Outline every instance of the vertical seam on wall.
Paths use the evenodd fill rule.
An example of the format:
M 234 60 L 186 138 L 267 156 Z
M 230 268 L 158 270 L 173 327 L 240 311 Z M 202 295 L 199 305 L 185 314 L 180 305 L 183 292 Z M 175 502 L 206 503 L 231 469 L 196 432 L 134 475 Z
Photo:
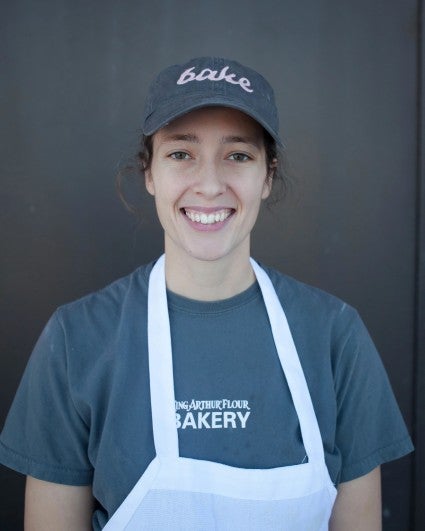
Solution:
M 425 420 L 422 414 L 425 408 L 425 332 L 424 328 L 425 316 L 425 241 L 425 165 L 423 149 L 425 119 L 424 118 L 424 79 L 425 75 L 423 62 L 425 58 L 423 30 L 424 30 L 424 19 L 423 0 L 418 0 L 417 7 L 417 94 L 416 98 L 417 118 L 416 122 L 417 126 L 416 137 L 417 141 L 416 162 L 415 245 L 415 293 L 414 310 L 415 314 L 413 376 L 414 380 L 413 399 L 413 436 L 416 449 L 412 463 L 412 488 L 411 529 L 425 529 L 425 509 L 422 498 L 425 467 Z

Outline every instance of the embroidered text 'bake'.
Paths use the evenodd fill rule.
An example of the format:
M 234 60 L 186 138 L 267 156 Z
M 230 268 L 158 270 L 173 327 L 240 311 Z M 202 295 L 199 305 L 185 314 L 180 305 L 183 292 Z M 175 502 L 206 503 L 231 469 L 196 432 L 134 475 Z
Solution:
M 215 81 L 221 81 L 223 80 L 229 83 L 242 86 L 240 87 L 247 92 L 252 93 L 251 84 L 247 78 L 243 77 L 236 79 L 236 74 L 232 73 L 228 73 L 229 66 L 224 66 L 220 72 L 219 71 L 206 68 L 197 74 L 193 72 L 194 67 L 187 69 L 182 73 L 176 83 L 180 85 L 193 81 L 202 81 L 206 80 Z

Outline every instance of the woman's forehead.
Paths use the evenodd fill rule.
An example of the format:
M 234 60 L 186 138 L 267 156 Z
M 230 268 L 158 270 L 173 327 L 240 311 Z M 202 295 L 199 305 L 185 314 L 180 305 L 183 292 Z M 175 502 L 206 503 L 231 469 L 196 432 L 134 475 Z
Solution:
M 188 140 L 201 134 L 205 131 L 213 130 L 219 137 L 222 132 L 223 136 L 246 137 L 259 140 L 263 138 L 263 129 L 261 125 L 248 115 L 236 109 L 220 106 L 215 107 L 206 107 L 194 110 L 174 120 L 158 131 L 155 135 L 163 137 L 172 137 L 178 134 L 188 135 Z

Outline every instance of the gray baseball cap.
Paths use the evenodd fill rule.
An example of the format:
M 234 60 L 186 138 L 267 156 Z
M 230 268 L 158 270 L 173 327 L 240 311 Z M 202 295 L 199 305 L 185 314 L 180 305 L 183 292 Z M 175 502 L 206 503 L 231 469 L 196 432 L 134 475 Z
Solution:
M 171 65 L 159 73 L 150 86 L 145 106 L 142 130 L 145 135 L 151 135 L 175 119 L 193 110 L 210 106 L 221 106 L 233 108 L 243 112 L 250 116 L 266 129 L 278 144 L 282 145 L 279 135 L 279 119 L 272 88 L 265 78 L 251 68 L 246 67 L 235 61 L 223 58 L 213 57 L 201 57 L 193 59 L 182 65 Z

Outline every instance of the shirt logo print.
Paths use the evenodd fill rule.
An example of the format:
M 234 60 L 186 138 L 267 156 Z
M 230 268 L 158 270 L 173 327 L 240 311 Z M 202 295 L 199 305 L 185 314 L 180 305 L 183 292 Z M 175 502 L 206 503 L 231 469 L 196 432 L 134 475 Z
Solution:
M 175 401 L 176 421 L 176 427 L 179 429 L 236 429 L 240 428 L 245 430 L 251 412 L 248 400 L 233 400 L 229 399 L 213 400 L 197 400 L 193 399 L 188 401 Z

